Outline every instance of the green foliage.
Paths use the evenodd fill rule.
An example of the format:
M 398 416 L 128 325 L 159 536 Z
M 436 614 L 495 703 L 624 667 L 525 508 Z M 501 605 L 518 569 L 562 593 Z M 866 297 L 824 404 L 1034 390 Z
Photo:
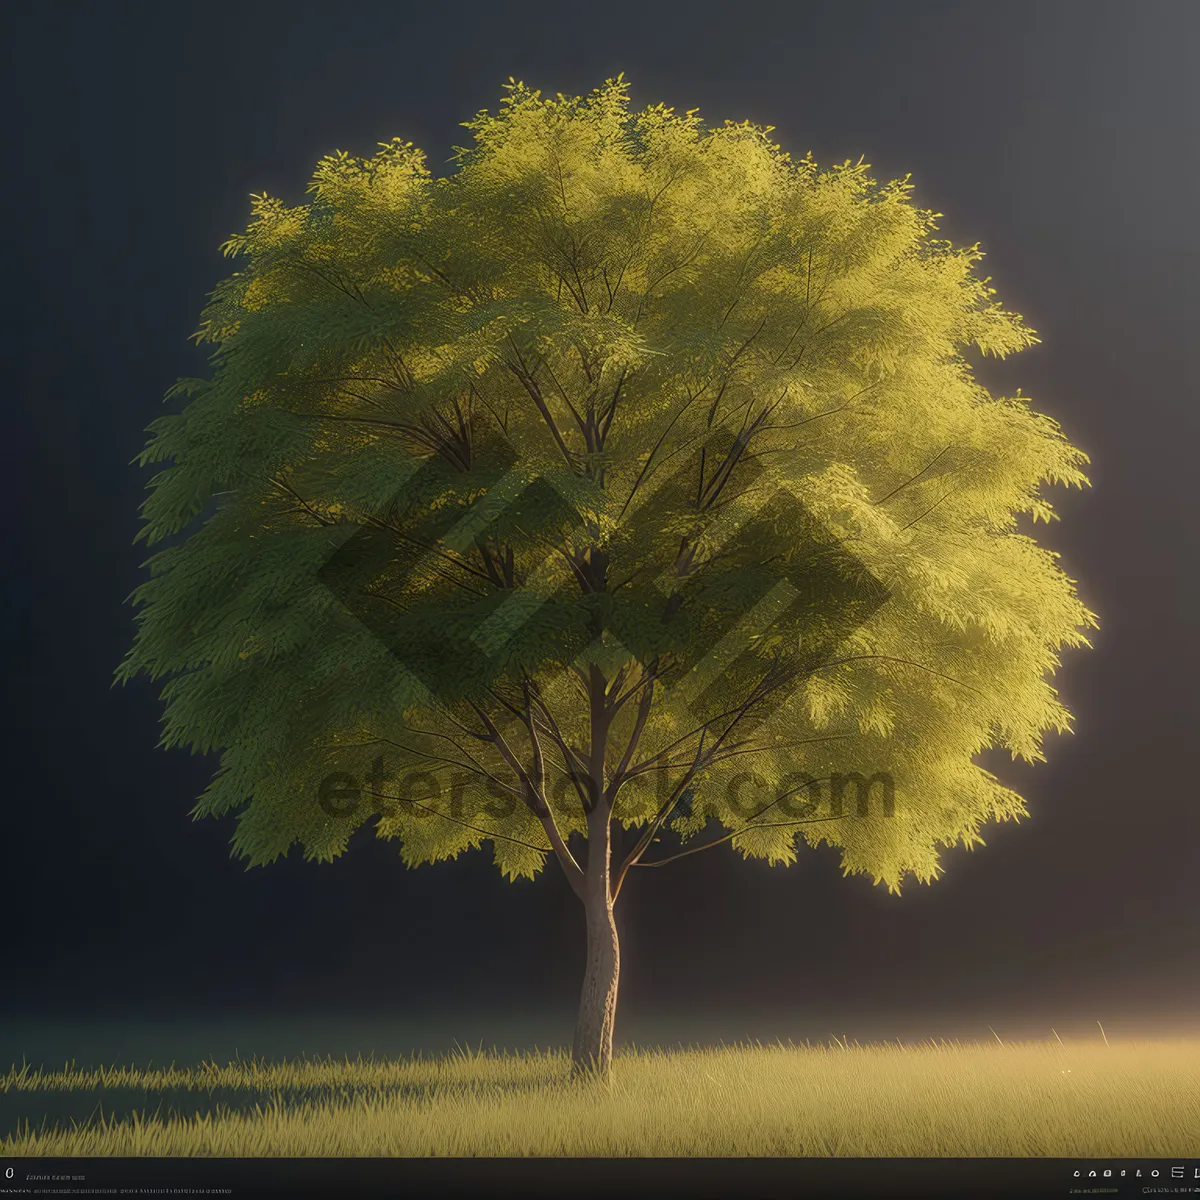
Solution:
M 259 865 L 300 844 L 313 860 L 337 856 L 360 825 L 399 839 L 406 864 L 439 861 L 489 841 L 505 875 L 533 877 L 552 851 L 549 833 L 587 836 L 588 784 L 571 782 L 570 759 L 592 755 L 590 670 L 601 670 L 615 704 L 601 778 L 615 821 L 648 834 L 663 797 L 687 789 L 693 801 L 660 814 L 687 840 L 716 821 L 741 853 L 791 863 L 799 840 L 841 846 L 843 867 L 897 889 L 907 873 L 927 882 L 940 874 L 938 846 L 975 845 L 983 822 L 1022 816 L 1024 803 L 975 761 L 992 746 L 1038 761 L 1045 732 L 1070 728 L 1051 679 L 1063 648 L 1083 646 L 1094 620 L 1052 555 L 1019 529 L 1018 519 L 1051 520 L 1046 484 L 1083 485 L 1086 457 L 1023 397 L 994 398 L 972 377 L 967 350 L 1003 357 L 1038 341 L 974 271 L 982 252 L 933 238 L 938 215 L 913 206 L 907 179 L 880 185 L 849 161 L 825 171 L 792 159 L 749 123 L 710 129 L 661 105 L 632 113 L 620 78 L 586 97 L 548 99 L 514 82 L 497 116 L 479 113 L 454 175 L 433 179 L 419 150 L 396 139 L 368 160 L 337 153 L 318 164 L 304 205 L 256 195 L 248 228 L 222 247 L 243 264 L 213 292 L 196 337 L 214 346 L 212 380 L 180 380 L 184 409 L 155 421 L 141 463 L 160 464 L 143 511 L 148 546 L 190 532 L 150 558 L 150 578 L 137 591 L 139 633 L 117 676 L 167 677 L 164 744 L 222 756 L 195 815 L 239 812 L 235 850 Z M 807 821 L 728 805 L 731 781 L 769 806 L 796 771 L 821 781 L 854 772 L 895 777 L 895 816 Z M 782 572 L 809 597 L 721 659 L 722 638 L 778 585 Z M 342 817 L 317 802 L 332 771 L 368 779 L 381 753 L 393 778 Z M 433 775 L 438 799 L 396 792 L 416 771 Z M 855 607 L 862 582 L 878 587 L 884 602 Z

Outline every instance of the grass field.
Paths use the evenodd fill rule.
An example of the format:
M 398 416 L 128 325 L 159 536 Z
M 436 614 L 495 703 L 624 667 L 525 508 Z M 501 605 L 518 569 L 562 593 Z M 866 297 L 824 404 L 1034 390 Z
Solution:
M 789 1045 L 746 1045 L 670 1051 L 629 1048 L 617 1054 L 610 1086 L 570 1084 L 566 1051 L 497 1054 L 467 1051 L 440 1058 L 230 1062 L 189 1068 L 38 1071 L 15 1067 L 0 1079 L 0 1108 L 5 1116 L 0 1155 L 431 1156 L 909 1156 L 1118 1157 L 1194 1155 L 1200 1142 L 1200 1040 L 1060 1042 Z

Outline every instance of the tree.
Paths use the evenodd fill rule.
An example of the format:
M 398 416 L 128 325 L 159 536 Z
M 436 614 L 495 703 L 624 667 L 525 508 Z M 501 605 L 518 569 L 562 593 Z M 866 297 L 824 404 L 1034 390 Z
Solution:
M 941 874 L 939 846 L 974 845 L 984 821 L 1025 816 L 1024 801 L 974 760 L 989 747 L 1039 761 L 1044 732 L 1069 730 L 1069 715 L 1050 683 L 1062 646 L 1083 646 L 1094 619 L 1055 560 L 1017 522 L 1053 518 L 1045 484 L 1083 485 L 1086 457 L 1023 397 L 995 398 L 975 380 L 964 350 L 1004 356 L 1038 340 L 973 271 L 981 253 L 932 238 L 937 214 L 913 206 L 907 178 L 881 186 L 850 161 L 827 171 L 791 158 L 751 123 L 711 128 L 661 105 L 632 113 L 622 77 L 584 97 L 548 99 L 512 81 L 498 115 L 478 114 L 455 173 L 435 180 L 416 147 L 396 139 L 365 160 L 339 152 L 319 162 L 304 205 L 255 195 L 248 229 L 222 247 L 244 263 L 212 293 L 196 339 L 214 344 L 212 379 L 182 379 L 167 393 L 190 401 L 152 424 L 141 464 L 163 463 L 142 510 L 151 577 L 134 593 L 139 631 L 117 677 L 166 677 L 163 744 L 221 756 L 194 816 L 239 812 L 233 852 L 265 865 L 299 842 L 309 860 L 332 861 L 361 825 L 398 840 L 405 865 L 435 862 L 487 843 L 506 878 L 533 878 L 553 856 L 584 908 L 588 955 L 572 1058 L 578 1073 L 609 1072 L 620 961 L 613 906 L 630 871 L 727 843 L 742 854 L 790 865 L 800 844 L 840 846 L 844 873 L 867 873 L 896 893 L 907 874 L 926 884 Z M 841 805 L 849 785 L 859 789 L 857 812 Z

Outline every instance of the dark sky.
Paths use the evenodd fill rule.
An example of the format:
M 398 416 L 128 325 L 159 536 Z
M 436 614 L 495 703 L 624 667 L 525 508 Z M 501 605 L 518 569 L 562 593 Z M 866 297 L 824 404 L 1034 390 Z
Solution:
M 317 159 L 337 148 L 364 155 L 397 134 L 422 145 L 439 175 L 477 109 L 495 109 L 510 74 L 548 92 L 584 93 L 623 69 L 637 106 L 661 101 L 717 124 L 727 118 L 772 124 L 784 149 L 828 164 L 863 155 L 881 180 L 912 172 L 916 203 L 944 213 L 940 236 L 982 246 L 1001 301 L 1024 315 L 1044 343 L 982 373 L 993 389 L 1026 392 L 1092 457 L 1093 489 L 1057 496 L 1063 521 L 1042 533 L 1103 623 L 1091 652 L 1070 653 L 1057 683 L 1076 716 L 1076 734 L 1048 740 L 1048 764 L 1001 772 L 1027 798 L 1031 820 L 984 829 L 986 848 L 946 852 L 944 880 L 892 897 L 865 877 L 842 878 L 835 850 L 808 851 L 786 871 L 718 850 L 633 879 L 620 897 L 623 963 L 619 1030 L 717 1027 L 730 1037 L 772 1012 L 800 1029 L 898 1032 L 919 1025 L 934 1034 L 1096 1021 L 1179 1024 L 1195 1016 L 1200 985 L 1200 810 L 1197 783 L 1197 388 L 1193 354 L 1200 311 L 1200 6 L 1190 0 L 829 3 L 391 4 L 64 4 L 38 0 L 10 12 L 6 41 L 5 337 L 6 573 L 4 861 L 0 879 L 0 1012 L 5 1014 L 382 1013 L 472 1012 L 488 1019 L 572 1008 L 582 969 L 582 914 L 554 866 L 536 883 L 505 884 L 485 853 L 406 872 L 393 848 L 362 834 L 331 867 L 291 859 L 251 872 L 228 855 L 233 822 L 192 822 L 187 814 L 216 762 L 159 750 L 157 685 L 109 686 L 134 629 L 126 597 L 141 579 L 145 548 L 132 546 L 147 473 L 129 464 L 176 377 L 207 372 L 206 352 L 189 341 L 208 293 L 233 266 L 217 246 L 247 222 L 251 191 L 299 202 Z

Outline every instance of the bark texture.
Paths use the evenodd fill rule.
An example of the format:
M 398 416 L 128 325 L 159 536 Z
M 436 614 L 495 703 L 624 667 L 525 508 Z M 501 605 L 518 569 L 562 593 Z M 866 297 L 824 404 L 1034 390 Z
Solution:
M 619 977 L 619 945 L 611 895 L 610 830 L 606 812 L 589 821 L 589 858 L 584 885 L 584 902 L 587 936 L 587 959 L 572 1052 L 573 1076 L 591 1076 L 607 1080 L 611 1070 L 613 1037 Z

